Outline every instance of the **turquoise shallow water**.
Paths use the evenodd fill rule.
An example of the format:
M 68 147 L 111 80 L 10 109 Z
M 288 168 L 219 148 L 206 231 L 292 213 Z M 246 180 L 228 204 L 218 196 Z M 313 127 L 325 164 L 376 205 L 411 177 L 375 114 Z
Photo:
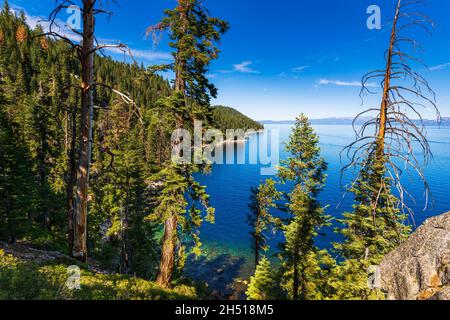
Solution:
M 239 258 L 240 264 L 246 270 L 246 265 L 251 263 L 252 255 L 250 250 L 249 229 L 247 224 L 248 206 L 251 186 L 257 186 L 265 177 L 261 176 L 261 165 L 215 165 L 211 175 L 198 177 L 199 181 L 207 186 L 207 190 L 211 197 L 211 203 L 216 209 L 216 224 L 212 225 L 206 224 L 201 228 L 201 237 L 208 255 L 216 257 L 225 254 Z M 415 178 L 406 176 L 403 182 L 416 200 L 416 203 L 409 203 L 410 207 L 415 211 L 414 218 L 416 225 L 420 225 L 428 217 L 450 211 L 450 127 L 428 127 L 427 131 L 434 157 L 426 169 L 425 173 L 433 194 L 433 203 L 424 211 L 425 201 L 423 194 L 423 185 Z M 323 156 L 329 164 L 327 184 L 319 199 L 323 205 L 329 205 L 326 213 L 338 219 L 344 211 L 351 209 L 352 201 L 351 195 L 345 195 L 341 188 L 340 173 L 342 165 L 340 161 L 340 153 L 343 148 L 354 139 L 354 134 L 351 126 L 341 125 L 318 125 L 314 127 L 320 138 L 320 145 Z M 265 135 L 272 129 L 278 129 L 280 136 L 280 157 L 286 159 L 287 155 L 283 150 L 283 142 L 287 141 L 291 129 L 291 125 L 267 125 Z M 326 236 L 317 239 L 319 246 L 327 248 L 331 242 L 338 240 L 337 235 L 331 231 L 336 225 L 326 231 Z M 245 150 L 241 145 L 238 152 L 248 152 L 248 141 Z M 271 247 L 275 247 L 277 241 L 274 239 Z M 258 138 L 252 135 L 250 141 Z

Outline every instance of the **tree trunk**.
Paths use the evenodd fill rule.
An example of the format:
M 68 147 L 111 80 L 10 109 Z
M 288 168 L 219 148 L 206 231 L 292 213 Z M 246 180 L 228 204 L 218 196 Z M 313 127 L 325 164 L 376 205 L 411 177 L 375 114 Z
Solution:
M 401 1 L 402 0 L 398 0 L 398 2 L 392 28 L 389 48 L 388 50 L 386 68 L 384 81 L 383 96 L 380 111 L 380 120 L 379 129 L 377 135 L 377 156 L 380 158 L 384 157 L 385 139 L 388 115 L 389 98 L 391 82 L 392 68 L 392 60 L 396 35 L 396 28 L 399 16 Z
M 255 239 L 255 249 L 254 253 L 255 257 L 254 255 L 255 261 L 255 269 L 256 269 L 259 263 L 260 258 L 259 253 L 259 241 L 256 236 Z
M 74 203 L 74 189 L 76 181 L 77 172 L 76 161 L 76 141 L 77 137 L 76 122 L 76 104 L 72 113 L 72 133 L 70 149 L 69 158 L 69 175 L 66 190 L 66 197 L 67 221 L 68 239 L 67 237 L 68 245 L 68 249 L 69 255 L 73 256 L 74 240 L 74 210 L 75 212 Z M 69 125 L 70 121 L 66 124 Z
M 160 264 L 156 282 L 159 285 L 164 288 L 169 288 L 175 265 L 176 249 L 178 238 L 177 230 L 178 228 L 178 217 L 173 213 L 165 222 Z M 178 52 L 175 62 L 175 85 L 174 90 L 177 92 L 182 92 L 185 96 L 186 86 L 184 76 L 184 72 L 186 67 L 186 63 L 185 59 L 180 58 L 180 53 Z M 187 25 L 185 8 L 182 0 L 178 0 L 181 24 L 184 24 L 184 28 L 187 29 Z M 183 127 L 183 120 L 178 120 L 176 126 L 178 130 Z M 180 142 L 176 141 L 172 143 L 172 148 Z M 179 119 L 183 119 L 182 115 Z
M 74 233 L 74 243 L 73 256 L 83 262 L 87 261 L 87 227 L 88 199 L 90 164 L 92 154 L 93 112 L 93 88 L 92 88 L 94 76 L 94 31 L 95 27 L 94 8 L 95 0 L 85 0 L 83 10 L 83 24 L 84 22 L 82 48 L 81 53 L 82 81 L 81 85 L 82 91 L 81 122 L 81 129 L 80 152 L 77 176 L 76 203 Z
M 160 286 L 164 288 L 170 288 L 170 284 L 174 269 L 175 265 L 175 261 L 176 247 L 178 241 L 177 230 L 177 225 L 178 223 L 176 215 L 173 215 L 165 221 L 164 235 L 163 240 L 161 256 L 160 264 L 156 282 Z

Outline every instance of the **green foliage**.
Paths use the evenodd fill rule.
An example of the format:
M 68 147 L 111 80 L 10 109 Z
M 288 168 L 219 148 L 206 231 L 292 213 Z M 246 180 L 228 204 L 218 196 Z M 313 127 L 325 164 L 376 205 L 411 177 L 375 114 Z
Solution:
M 283 230 L 286 241 L 282 246 L 281 258 L 284 271 L 283 280 L 283 286 L 290 288 L 290 298 L 297 299 L 305 299 L 318 295 L 316 289 L 320 285 L 313 285 L 314 281 L 321 281 L 320 273 L 310 272 L 314 265 L 321 265 L 314 259 L 320 256 L 314 242 L 320 228 L 329 225 L 330 216 L 325 215 L 325 208 L 318 202 L 317 197 L 323 188 L 326 177 L 327 164 L 320 155 L 319 139 L 310 124 L 306 116 L 300 115 L 297 120 L 285 149 L 291 154 L 289 158 L 283 162 L 278 175 L 283 182 L 292 184 L 292 192 L 284 194 L 287 200 L 286 209 L 289 215 Z
M 152 282 L 137 278 L 113 274 L 103 274 L 81 269 L 81 290 L 69 290 L 66 285 L 69 275 L 67 269 L 67 265 L 60 262 L 41 264 L 23 261 L 5 253 L 0 250 L 0 300 L 116 300 L 160 300 L 197 299 L 196 289 L 185 285 L 180 285 L 171 290 L 162 289 Z
M 365 260 L 360 261 L 353 259 L 347 259 L 335 267 L 330 274 L 329 281 L 328 299 L 339 300 L 384 300 L 384 294 L 379 290 L 369 288 L 368 275 L 369 264 Z
M 368 268 L 372 265 L 378 265 L 384 256 L 397 247 L 407 238 L 411 228 L 404 224 L 406 217 L 400 210 L 400 202 L 392 193 L 391 187 L 392 181 L 386 174 L 385 158 L 372 151 L 363 164 L 358 178 L 350 190 L 355 196 L 354 212 L 344 213 L 344 218 L 338 221 L 345 227 L 336 230 L 345 237 L 343 242 L 334 244 L 335 248 L 346 261 L 340 268 L 338 274 L 341 280 L 339 295 L 346 299 L 350 298 L 363 299 L 372 299 L 374 294 L 378 297 L 377 292 L 372 290 L 367 286 Z
M 4 9 L 0 15 L 0 148 L 0 239 L 7 241 L 25 239 L 40 247 L 66 251 L 66 191 L 69 175 L 71 153 L 77 153 L 77 144 L 72 146 L 72 138 L 79 139 L 79 93 L 71 86 L 79 84 L 80 65 L 70 48 L 61 42 L 35 36 L 43 33 L 39 26 L 34 30 L 28 29 L 23 16 L 16 16 Z M 96 56 L 96 80 L 127 94 L 134 98 L 135 106 L 127 105 L 103 87 L 97 87 L 95 93 L 95 140 L 92 166 L 89 223 L 88 227 L 90 254 L 99 259 L 102 265 L 116 271 L 135 274 L 150 279 L 154 277 L 158 252 L 155 238 L 156 226 L 146 221 L 151 200 L 148 195 L 146 178 L 157 170 L 160 164 L 169 159 L 171 122 L 164 126 L 158 124 L 171 114 L 170 110 L 157 110 L 156 100 L 171 94 L 170 85 L 159 76 L 148 75 L 146 69 Z
M 225 33 L 229 28 L 228 23 L 215 17 L 210 17 L 208 12 L 205 8 L 200 0 L 179 0 L 178 6 L 174 9 L 165 11 L 166 17 L 156 26 L 152 29 L 169 29 L 171 42 L 169 44 L 174 50 L 173 54 L 175 61 L 174 69 L 178 81 L 182 81 L 184 88 L 180 88 L 176 82 L 175 88 L 182 91 L 189 97 L 202 106 L 209 106 L 210 98 L 217 96 L 217 90 L 214 85 L 210 82 L 206 75 L 211 61 L 217 59 L 219 50 L 215 43 L 219 42 L 221 35 Z
M 160 108 L 172 112 L 176 129 L 192 129 L 195 119 L 210 122 L 210 98 L 217 96 L 217 89 L 209 81 L 206 75 L 212 60 L 218 57 L 219 50 L 215 44 L 220 40 L 221 35 L 227 31 L 228 25 L 225 21 L 210 17 L 208 11 L 199 0 L 179 0 L 176 8 L 172 10 L 166 10 L 166 16 L 161 23 L 154 27 L 150 27 L 150 31 L 169 29 L 172 42 L 168 43 L 173 49 L 174 63 L 172 67 L 175 74 L 174 92 L 170 97 L 161 99 L 159 103 Z M 169 286 L 173 276 L 176 248 L 178 248 L 178 270 L 182 269 L 186 257 L 185 252 L 186 242 L 193 242 L 193 254 L 200 255 L 202 245 L 199 234 L 199 229 L 203 221 L 214 222 L 214 209 L 209 206 L 208 199 L 205 188 L 196 182 L 193 175 L 200 170 L 209 168 L 185 163 L 176 165 L 172 163 L 166 163 L 160 172 L 152 176 L 151 180 L 154 185 L 162 184 L 157 193 L 155 209 L 149 217 L 150 220 L 164 224 L 164 232 L 162 244 L 160 266 L 157 278 L 157 282 L 164 286 Z M 172 141 L 172 150 L 182 141 Z M 207 212 L 203 219 L 202 215 L 203 211 Z M 197 208 L 198 202 L 203 208 Z M 159 68 L 151 68 L 152 72 Z
M 30 160 L 28 157 L 28 151 L 19 140 L 18 142 L 10 122 L 9 122 L 5 113 L 0 106 L 0 189 L 0 238 L 9 241 L 13 241 L 18 238 L 24 237 L 30 231 L 32 226 L 29 218 L 35 211 L 35 206 L 34 202 L 37 189 L 37 184 L 33 183 L 34 177 L 30 168 Z
M 273 300 L 279 298 L 280 294 L 278 284 L 278 280 L 274 272 L 270 262 L 265 256 L 260 261 L 256 269 L 255 275 L 251 277 L 250 283 L 248 289 L 246 293 L 248 300 Z
M 263 125 L 249 118 L 238 111 L 232 108 L 223 106 L 212 106 L 212 112 L 213 126 L 218 129 L 225 133 L 227 129 L 241 129 L 245 131 L 253 129 L 254 130 L 260 130 L 264 129 Z
M 318 202 L 317 198 L 325 183 L 327 164 L 320 155 L 319 140 L 305 115 L 299 115 L 286 148 L 290 155 L 288 159 L 282 162 L 278 176 L 281 183 L 289 187 L 289 191 L 279 192 L 276 188 L 276 183 L 271 179 L 257 189 L 252 189 L 251 206 L 252 213 L 249 220 L 252 226 L 253 248 L 267 249 L 266 244 L 265 232 L 274 227 L 282 231 L 285 239 L 280 245 L 280 261 L 278 270 L 271 267 L 266 258 L 259 265 L 250 285 L 248 294 L 250 298 L 263 299 L 266 292 L 262 289 L 267 281 L 268 276 L 278 275 L 276 283 L 268 282 L 279 292 L 277 297 L 284 297 L 290 299 L 326 299 L 336 292 L 330 282 L 337 266 L 336 262 L 326 250 L 319 250 L 315 244 L 315 239 L 319 234 L 320 229 L 330 224 L 330 217 L 325 214 L 325 208 Z M 276 208 L 286 213 L 280 217 L 273 216 L 269 211 Z
M 299 298 L 303 300 L 326 300 L 335 296 L 336 290 L 334 286 L 336 282 L 336 278 L 335 274 L 337 266 L 335 259 L 325 250 L 316 250 L 306 252 L 299 260 L 298 264 L 301 294 Z M 294 268 L 282 268 L 280 269 L 284 272 L 282 276 L 283 280 L 281 286 L 285 294 L 288 299 L 295 299 L 294 288 Z
M 394 249 L 407 237 L 410 229 L 403 224 L 406 217 L 401 213 L 399 200 L 392 194 L 391 187 L 392 180 L 386 176 L 385 163 L 383 159 L 375 156 L 375 153 L 371 153 L 366 161 L 362 166 L 358 180 L 352 187 L 350 191 L 354 193 L 355 197 L 354 211 L 349 213 L 344 214 L 344 219 L 340 221 L 347 227 L 340 231 L 346 240 L 341 244 L 335 244 L 338 251 L 346 258 L 350 259 L 365 260 L 372 264 L 378 264 L 384 255 Z
M 280 200 L 282 194 L 276 190 L 276 182 L 272 179 L 268 179 L 257 188 L 252 188 L 251 191 L 250 203 L 249 205 L 251 212 L 248 217 L 248 222 L 251 228 L 251 239 L 252 249 L 255 254 L 255 265 L 258 265 L 260 252 L 263 251 L 267 252 L 269 249 L 266 232 L 269 231 L 275 232 L 276 228 L 281 222 L 271 214 L 270 210 L 277 207 L 276 201 Z
M 199 229 L 204 221 L 211 223 L 215 223 L 215 210 L 209 204 L 209 195 L 207 195 L 205 187 L 196 182 L 193 176 L 198 170 L 197 166 L 187 165 L 178 166 L 168 162 L 163 170 L 153 175 L 150 179 L 154 187 L 160 190 L 156 198 L 154 209 L 147 219 L 153 222 L 162 223 L 168 219 L 175 216 L 178 222 L 178 239 L 181 239 L 183 244 L 188 245 L 193 242 L 193 253 L 197 255 L 201 255 L 201 247 L 202 245 L 199 234 Z M 183 260 L 184 251 L 178 258 Z

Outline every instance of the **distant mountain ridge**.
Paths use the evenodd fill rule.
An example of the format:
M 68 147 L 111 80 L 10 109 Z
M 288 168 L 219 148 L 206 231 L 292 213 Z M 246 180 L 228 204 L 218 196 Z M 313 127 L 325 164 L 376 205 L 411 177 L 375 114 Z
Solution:
M 354 119 L 349 117 L 344 117 L 340 118 L 330 117 L 331 118 L 315 119 L 310 119 L 311 124 L 316 125 L 351 125 Z M 266 125 L 275 124 L 293 124 L 296 122 L 292 120 L 283 120 L 279 121 L 267 120 L 259 121 L 259 123 Z M 435 120 L 424 119 L 423 122 L 426 126 L 435 126 L 439 123 Z M 450 117 L 444 117 L 441 121 L 440 126 L 450 126 Z M 354 124 L 358 125 L 362 124 L 372 118 L 366 117 L 360 117 Z M 414 123 L 420 123 L 420 120 L 416 119 L 418 120 L 413 120 Z

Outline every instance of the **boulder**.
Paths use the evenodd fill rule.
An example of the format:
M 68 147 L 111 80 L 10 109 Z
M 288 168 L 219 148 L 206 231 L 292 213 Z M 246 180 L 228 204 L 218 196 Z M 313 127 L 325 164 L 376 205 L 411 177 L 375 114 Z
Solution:
M 450 212 L 443 215 L 429 219 L 411 235 L 409 239 L 398 248 L 386 256 L 380 265 L 381 283 L 382 290 L 387 291 L 387 298 L 391 300 L 450 300 Z

